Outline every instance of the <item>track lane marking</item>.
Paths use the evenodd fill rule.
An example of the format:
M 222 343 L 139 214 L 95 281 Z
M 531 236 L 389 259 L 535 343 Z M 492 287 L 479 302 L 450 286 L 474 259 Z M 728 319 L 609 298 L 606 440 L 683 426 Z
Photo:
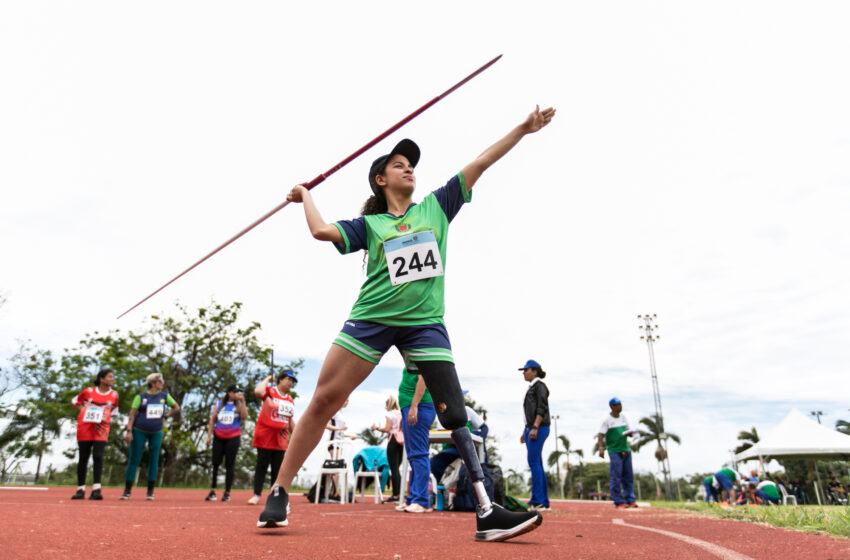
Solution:
M 643 530 L 653 532 L 673 538 L 701 548 L 723 560 L 755 560 L 750 557 L 718 545 L 689 536 L 665 530 L 626 523 L 624 519 L 612 519 L 613 524 L 635 529 Z

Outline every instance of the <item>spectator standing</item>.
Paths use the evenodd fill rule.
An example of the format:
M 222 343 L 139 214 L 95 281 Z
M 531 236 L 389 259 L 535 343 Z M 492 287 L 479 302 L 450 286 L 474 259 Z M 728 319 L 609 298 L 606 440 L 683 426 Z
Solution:
M 254 494 L 247 502 L 252 505 L 258 504 L 261 498 L 264 478 L 270 467 L 272 485 L 277 477 L 290 437 L 295 428 L 294 405 L 290 392 L 297 382 L 297 377 L 292 370 L 283 370 L 275 377 L 269 376 L 256 385 L 254 391 L 255 396 L 261 400 L 261 409 L 256 423 L 252 445 L 257 451 L 257 461 L 254 474 L 253 487 Z
M 637 507 L 633 488 L 634 486 L 631 449 L 627 438 L 636 432 L 629 429 L 628 421 L 622 413 L 622 403 L 616 396 L 609 400 L 610 414 L 603 422 L 599 430 L 597 437 L 598 450 L 600 457 L 604 458 L 606 448 L 609 455 L 609 486 L 611 497 L 614 502 L 615 507 Z
M 132 402 L 125 439 L 130 445 L 127 469 L 125 473 L 125 489 L 120 499 L 129 500 L 137 470 L 141 461 L 145 446 L 147 442 L 149 454 L 147 473 L 147 500 L 154 500 L 153 492 L 158 472 L 159 454 L 162 441 L 164 420 L 176 414 L 180 408 L 176 401 L 164 391 L 164 377 L 158 373 L 152 373 L 146 377 L 147 391 L 136 396 Z
M 77 436 L 79 455 L 77 470 L 78 487 L 71 499 L 77 500 L 85 498 L 85 485 L 89 456 L 93 457 L 93 485 L 89 500 L 102 500 L 101 481 L 104 453 L 109 434 L 112 411 L 118 407 L 118 393 L 111 388 L 114 383 L 114 371 L 108 367 L 99 371 L 94 381 L 94 386 L 85 389 L 70 402 L 78 409 L 77 424 Z
M 423 378 L 411 373 L 405 368 L 402 374 L 398 398 L 401 409 L 402 428 L 408 461 L 411 469 L 409 492 L 404 502 L 395 509 L 409 513 L 424 513 L 432 511 L 428 489 L 430 479 L 429 458 L 429 434 L 431 425 L 436 417 L 436 413 L 431 396 L 426 388 Z
M 527 460 L 531 471 L 532 485 L 529 506 L 530 510 L 550 511 L 550 506 L 548 492 L 548 483 L 543 465 L 542 453 L 544 444 L 549 435 L 550 427 L 550 418 L 548 400 L 549 392 L 548 388 L 542 381 L 546 374 L 538 362 L 534 360 L 529 360 L 518 370 L 523 372 L 524 379 L 530 384 L 525 396 L 523 405 L 525 418 L 525 427 L 519 442 L 526 444 L 527 454 Z
M 242 425 L 247 417 L 247 411 L 244 396 L 237 385 L 233 384 L 228 387 L 222 400 L 213 405 L 208 427 L 207 438 L 207 446 L 212 442 L 212 466 L 211 489 L 205 500 L 215 502 L 218 471 L 223 459 L 225 463 L 225 491 L 221 500 L 225 502 L 230 500 L 230 493 L 234 479 L 236 458 L 241 442 Z
M 379 431 L 388 435 L 387 453 L 387 457 L 390 468 L 391 478 L 392 497 L 388 501 L 398 502 L 400 499 L 401 484 L 399 471 L 401 462 L 403 458 L 404 446 L 404 437 L 401 424 L 402 417 L 398 401 L 394 396 L 390 396 L 386 401 L 385 406 L 387 411 L 384 425 L 372 425 L 371 429 Z

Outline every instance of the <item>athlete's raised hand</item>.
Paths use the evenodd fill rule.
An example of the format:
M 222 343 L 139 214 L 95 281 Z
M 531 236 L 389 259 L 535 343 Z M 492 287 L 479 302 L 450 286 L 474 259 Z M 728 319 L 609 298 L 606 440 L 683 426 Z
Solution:
M 522 126 L 526 134 L 533 133 L 538 131 L 550 123 L 557 111 L 552 107 L 541 110 L 537 104 L 535 110 L 531 112 L 523 123 Z
M 309 191 L 307 190 L 303 183 L 297 185 L 293 187 L 286 197 L 288 202 L 292 202 L 299 203 L 303 202 L 304 197 L 304 193 Z

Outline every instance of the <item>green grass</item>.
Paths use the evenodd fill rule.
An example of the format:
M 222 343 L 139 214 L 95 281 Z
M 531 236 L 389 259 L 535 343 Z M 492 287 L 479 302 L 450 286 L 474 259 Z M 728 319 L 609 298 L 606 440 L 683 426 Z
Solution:
M 652 502 L 653 507 L 679 509 L 691 511 L 720 518 L 757 523 L 764 523 L 774 526 L 814 533 L 825 533 L 850 539 L 850 507 L 844 506 L 757 506 L 736 507 L 729 511 L 713 504 L 686 502 Z

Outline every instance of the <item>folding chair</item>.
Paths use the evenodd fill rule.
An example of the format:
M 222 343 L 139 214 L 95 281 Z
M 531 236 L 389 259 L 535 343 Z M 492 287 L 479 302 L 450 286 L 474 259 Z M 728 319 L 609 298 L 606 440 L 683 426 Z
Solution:
M 323 480 L 326 475 L 337 476 L 338 484 L 338 490 L 340 497 L 340 503 L 344 504 L 347 503 L 348 493 L 348 466 L 349 462 L 348 453 L 351 442 L 350 440 L 333 440 L 331 443 L 331 457 L 338 457 L 341 462 L 341 466 L 337 467 L 326 467 L 327 461 L 320 468 L 318 476 L 314 503 L 319 503 L 322 489 Z M 325 484 L 323 500 L 327 501 L 330 484 Z
M 780 484 L 776 484 L 779 490 L 782 498 L 783 505 L 788 505 L 788 501 L 793 501 L 793 505 L 798 505 L 796 496 L 789 494 L 786 489 L 784 485 Z

